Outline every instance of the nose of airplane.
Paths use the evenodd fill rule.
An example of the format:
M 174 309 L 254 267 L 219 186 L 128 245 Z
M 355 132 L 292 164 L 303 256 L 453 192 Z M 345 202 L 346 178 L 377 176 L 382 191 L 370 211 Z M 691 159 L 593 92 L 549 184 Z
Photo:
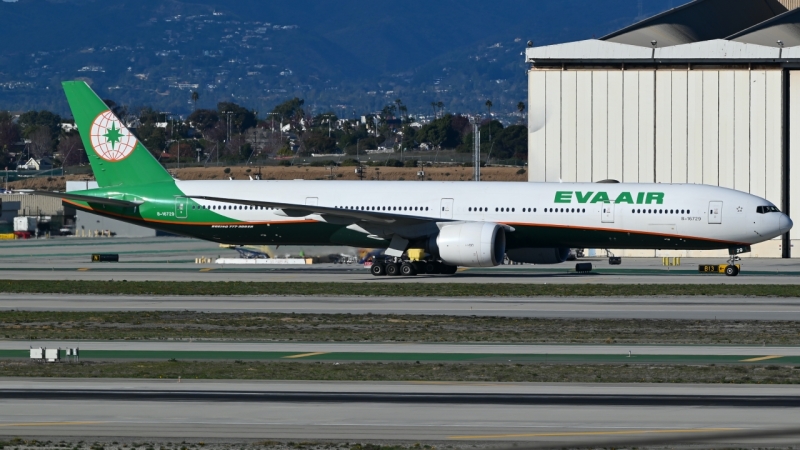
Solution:
M 781 214 L 781 216 L 779 220 L 779 228 L 782 234 L 783 233 L 788 232 L 793 226 L 793 221 L 785 214 Z

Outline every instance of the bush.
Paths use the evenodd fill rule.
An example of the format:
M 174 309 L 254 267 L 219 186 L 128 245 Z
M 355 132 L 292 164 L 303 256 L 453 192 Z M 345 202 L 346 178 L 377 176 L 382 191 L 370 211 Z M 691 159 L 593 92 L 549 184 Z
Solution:
M 225 168 L 223 172 L 226 174 L 230 174 L 231 170 L 230 168 Z
M 342 161 L 340 165 L 343 167 L 349 167 L 358 166 L 359 162 L 354 159 L 350 158 Z
M 279 166 L 287 167 L 292 165 L 290 160 L 283 160 L 278 163 Z
M 524 169 L 520 169 L 515 173 L 518 175 L 522 175 L 526 173 L 526 170 Z
M 336 166 L 338 165 L 335 161 L 331 160 L 315 160 L 310 163 L 309 166 L 316 167 L 321 167 Z
M 404 163 L 404 167 L 416 167 L 418 163 L 418 161 L 416 160 L 406 160 Z
M 403 167 L 403 163 L 401 161 L 394 159 L 390 159 L 386 161 L 385 166 L 390 167 Z

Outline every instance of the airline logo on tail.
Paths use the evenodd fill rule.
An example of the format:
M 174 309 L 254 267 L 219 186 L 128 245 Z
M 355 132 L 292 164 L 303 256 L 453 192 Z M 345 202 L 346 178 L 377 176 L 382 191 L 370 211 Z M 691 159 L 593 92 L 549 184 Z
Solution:
M 99 157 L 110 162 L 119 161 L 125 159 L 134 149 L 137 143 L 137 139 L 133 135 L 110 111 L 106 111 L 97 115 L 92 124 L 90 134 L 92 147 Z

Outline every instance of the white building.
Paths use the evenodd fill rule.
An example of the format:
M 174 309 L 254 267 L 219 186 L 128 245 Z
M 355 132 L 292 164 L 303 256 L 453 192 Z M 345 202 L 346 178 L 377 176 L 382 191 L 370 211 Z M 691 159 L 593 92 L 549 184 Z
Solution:
M 799 0 L 698 0 L 645 20 L 603 38 L 527 49 L 525 58 L 529 64 L 529 181 L 563 182 L 594 182 L 611 179 L 623 182 L 660 183 L 699 183 L 729 187 L 767 198 L 790 215 L 800 216 L 800 8 Z M 788 235 L 753 247 L 752 257 L 800 257 L 800 226 Z M 627 256 L 718 256 L 727 252 L 627 251 L 618 253 Z

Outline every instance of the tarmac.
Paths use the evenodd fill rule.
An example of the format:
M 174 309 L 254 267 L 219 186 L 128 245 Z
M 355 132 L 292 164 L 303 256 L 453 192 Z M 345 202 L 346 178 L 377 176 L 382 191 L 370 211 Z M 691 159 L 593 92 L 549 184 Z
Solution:
M 800 388 L 793 386 L 531 384 L 497 383 L 261 382 L 232 382 L 136 380 L 25 380 L 5 379 L 0 382 L 0 436 L 47 438 L 78 436 L 171 439 L 226 439 L 234 442 L 248 439 L 349 441 L 472 442 L 516 441 L 558 445 L 590 443 L 603 447 L 643 438 L 707 438 L 721 433 L 795 427 L 800 404 Z M 716 438 L 716 445 L 793 444 L 797 438 L 766 439 Z
M 132 360 L 231 361 L 236 360 L 286 362 L 402 362 L 499 363 L 570 363 L 611 364 L 743 364 L 800 365 L 800 347 L 773 346 L 677 345 L 565 345 L 495 344 L 337 343 L 277 343 L 185 341 L 178 342 L 128 341 L 61 341 L 37 340 L 32 342 L 16 341 L 0 341 L 0 358 L 28 359 L 30 347 L 61 348 L 62 357 L 66 348 L 79 348 L 81 361 L 115 360 L 120 361 Z
M 0 242 L 0 279 L 29 280 L 99 280 L 158 281 L 307 281 L 328 283 L 343 282 L 478 283 L 526 283 L 533 284 L 556 283 L 602 283 L 625 284 L 657 283 L 666 284 L 800 284 L 800 261 L 793 260 L 748 258 L 742 262 L 742 273 L 736 277 L 726 277 L 720 274 L 701 274 L 698 269 L 699 265 L 725 263 L 724 259 L 683 258 L 681 267 L 663 266 L 661 258 L 624 258 L 621 266 L 609 266 L 606 257 L 583 258 L 580 262 L 591 262 L 595 269 L 591 274 L 576 274 L 573 261 L 555 265 L 506 265 L 493 268 L 463 268 L 455 276 L 374 277 L 359 264 L 323 264 L 292 266 L 252 266 L 205 264 L 194 264 L 196 258 L 237 257 L 236 251 L 221 248 L 215 243 L 185 238 L 166 238 L 62 238 Z M 92 253 L 116 253 L 121 258 L 119 263 L 91 263 Z
M 393 314 L 557 318 L 590 319 L 670 319 L 693 320 L 800 320 L 800 298 L 738 297 L 725 296 L 659 297 L 504 297 L 330 297 L 308 296 L 157 296 L 150 297 L 119 295 L 12 294 L 2 293 L 0 297 L 0 310 L 51 311 L 155 311 L 258 312 L 340 314 Z

